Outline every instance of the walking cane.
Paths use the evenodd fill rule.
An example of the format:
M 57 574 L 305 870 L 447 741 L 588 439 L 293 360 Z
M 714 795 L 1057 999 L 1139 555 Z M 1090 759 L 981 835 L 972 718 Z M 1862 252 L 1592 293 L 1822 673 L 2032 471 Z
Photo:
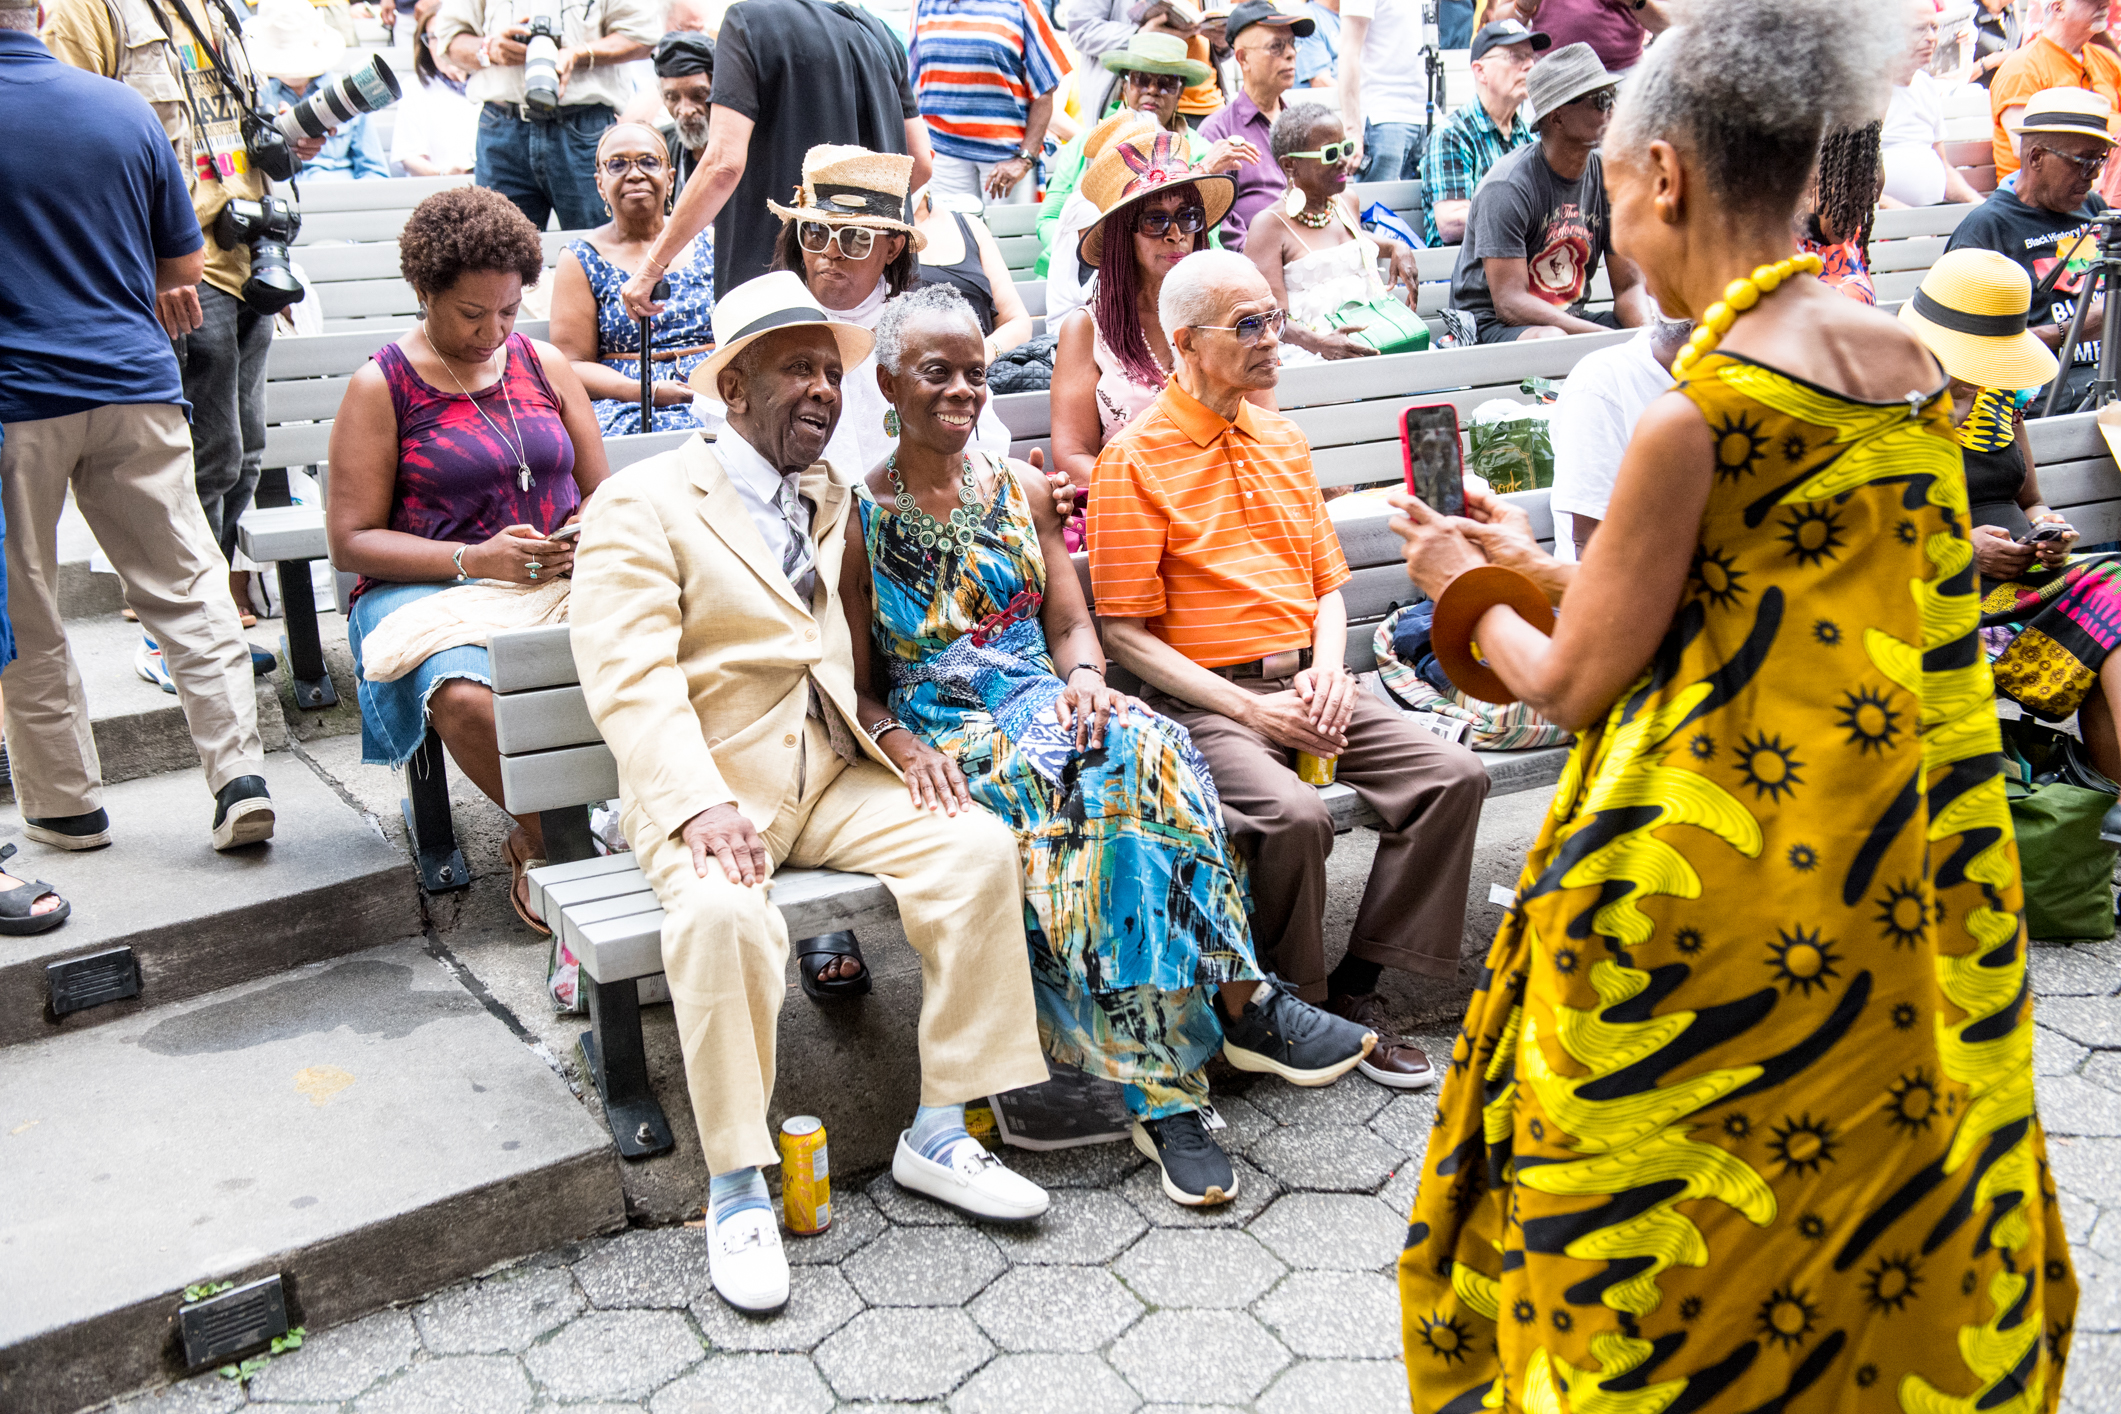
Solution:
M 640 357 L 640 374 L 641 432 L 645 434 L 652 431 L 653 415 L 652 338 L 650 317 L 643 316 L 638 321 L 641 342 Z M 670 287 L 667 278 L 658 280 L 652 292 L 652 298 L 660 302 L 670 298 Z

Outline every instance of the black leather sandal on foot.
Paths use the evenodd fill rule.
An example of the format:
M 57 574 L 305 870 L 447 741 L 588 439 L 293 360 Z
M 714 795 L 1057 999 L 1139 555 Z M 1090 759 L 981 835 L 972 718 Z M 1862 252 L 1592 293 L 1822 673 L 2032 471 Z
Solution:
M 61 897 L 59 907 L 42 914 L 32 912 L 38 900 L 47 895 L 59 897 L 56 890 L 43 880 L 27 881 L 15 888 L 0 891 L 0 935 L 27 935 L 41 933 L 57 926 L 69 917 L 71 904 Z M 12 842 L 0 847 L 0 869 L 17 853 L 17 848 Z
M 802 940 L 798 945 L 798 967 L 803 989 L 813 1000 L 847 999 L 869 995 L 871 988 L 871 977 L 854 932 L 837 931 Z M 862 964 L 862 972 L 853 978 L 837 978 L 821 981 L 817 974 L 836 958 L 851 957 Z

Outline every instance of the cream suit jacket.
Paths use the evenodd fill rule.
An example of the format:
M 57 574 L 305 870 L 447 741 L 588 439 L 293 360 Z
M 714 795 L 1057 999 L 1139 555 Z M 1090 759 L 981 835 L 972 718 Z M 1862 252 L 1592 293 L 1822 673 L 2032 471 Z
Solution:
M 800 491 L 812 501 L 817 579 L 815 611 L 801 603 L 747 513 L 743 499 L 704 438 L 696 436 L 679 448 L 635 464 L 608 479 L 585 506 L 571 590 L 571 641 L 589 711 L 616 757 L 624 806 L 669 836 L 702 810 L 733 802 L 762 834 L 785 806 L 795 801 L 812 674 L 867 755 L 897 773 L 857 726 L 849 634 L 837 588 L 855 492 L 830 462 L 816 463 L 801 476 Z

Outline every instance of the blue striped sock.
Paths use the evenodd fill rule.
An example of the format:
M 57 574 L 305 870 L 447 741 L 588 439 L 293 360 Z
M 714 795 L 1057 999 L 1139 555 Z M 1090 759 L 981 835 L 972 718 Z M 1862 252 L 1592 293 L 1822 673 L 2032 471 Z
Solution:
M 917 1154 L 931 1162 L 944 1163 L 947 1151 L 959 1140 L 971 1140 L 964 1124 L 964 1104 L 935 1107 L 923 1106 L 918 1108 L 908 1141 Z
M 767 1186 L 759 1169 L 753 1166 L 711 1177 L 709 1207 L 711 1218 L 718 1225 L 733 1214 L 754 1209 L 772 1211 Z

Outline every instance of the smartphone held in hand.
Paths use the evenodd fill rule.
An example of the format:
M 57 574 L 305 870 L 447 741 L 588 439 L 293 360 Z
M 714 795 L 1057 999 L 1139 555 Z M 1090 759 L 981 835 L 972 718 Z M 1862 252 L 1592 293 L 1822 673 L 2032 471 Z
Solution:
M 1464 515 L 1463 454 L 1455 408 L 1448 404 L 1410 405 L 1402 411 L 1400 432 L 1408 491 L 1431 509 L 1446 516 Z

